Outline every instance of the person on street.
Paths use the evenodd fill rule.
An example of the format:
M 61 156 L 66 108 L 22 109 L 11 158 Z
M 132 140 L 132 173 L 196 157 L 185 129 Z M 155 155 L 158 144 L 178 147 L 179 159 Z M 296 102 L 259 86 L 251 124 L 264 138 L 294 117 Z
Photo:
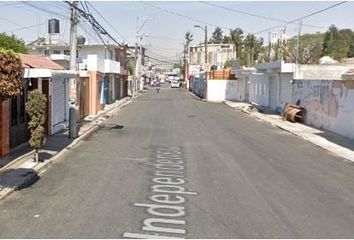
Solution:
M 161 84 L 159 80 L 157 80 L 156 83 L 156 88 L 158 94 L 160 91 Z

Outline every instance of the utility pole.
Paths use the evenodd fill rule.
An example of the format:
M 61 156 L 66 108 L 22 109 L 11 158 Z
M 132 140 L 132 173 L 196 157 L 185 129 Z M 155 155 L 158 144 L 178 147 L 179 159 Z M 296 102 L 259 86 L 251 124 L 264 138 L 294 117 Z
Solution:
M 208 61 L 208 57 L 207 54 L 208 56 L 207 44 L 208 46 L 208 41 L 207 37 L 208 39 L 207 30 L 207 25 L 205 25 L 205 30 L 204 28 L 205 34 L 205 65 L 207 65 Z
M 136 32 L 135 51 L 135 67 L 134 76 L 131 89 L 132 95 L 133 98 L 134 96 L 134 92 L 136 88 L 136 83 L 138 79 L 139 58 L 138 55 L 140 54 L 142 58 L 144 57 L 142 54 L 142 48 L 141 44 L 143 36 L 147 36 L 147 34 L 141 35 L 139 37 L 139 33 L 140 31 L 148 20 L 152 19 L 154 18 L 147 16 L 149 17 L 142 18 L 143 22 L 140 26 L 140 17 L 137 17 Z M 138 41 L 140 38 L 140 44 L 139 48 L 140 52 L 138 54 Z
M 300 19 L 299 22 L 298 32 L 297 43 L 296 58 L 296 64 L 298 64 L 299 60 L 300 51 L 299 47 L 300 49 L 300 41 L 301 31 L 302 23 L 302 19 Z
M 271 32 L 268 32 L 268 44 L 269 42 L 268 51 L 268 60 L 270 63 L 271 57 L 271 46 L 272 48 L 271 39 Z
M 76 66 L 76 55 L 77 47 L 77 22 L 78 24 L 77 11 L 76 9 L 78 1 L 74 0 L 71 2 L 70 31 L 70 70 L 75 71 L 77 71 Z M 69 138 L 76 138 L 78 134 L 77 131 L 77 123 L 76 119 L 77 105 L 77 80 L 76 78 L 72 78 L 71 80 L 70 78 L 70 97 L 69 120 Z

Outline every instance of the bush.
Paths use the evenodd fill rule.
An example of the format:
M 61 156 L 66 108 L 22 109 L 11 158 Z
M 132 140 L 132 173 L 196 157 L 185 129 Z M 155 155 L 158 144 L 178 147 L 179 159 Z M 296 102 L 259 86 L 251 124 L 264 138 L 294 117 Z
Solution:
M 11 97 L 19 95 L 22 87 L 21 79 L 22 77 L 22 65 L 20 59 L 14 51 L 8 50 L 0 49 L 0 101 L 3 101 Z
M 45 95 L 40 93 L 38 90 L 34 90 L 29 93 L 28 101 L 26 103 L 26 110 L 29 116 L 30 120 L 28 124 L 28 128 L 29 128 L 31 133 L 31 137 L 29 143 L 32 148 L 36 150 L 36 154 L 35 157 L 38 162 L 38 151 L 44 146 L 45 142 L 45 131 L 44 127 L 46 106 L 47 100 Z

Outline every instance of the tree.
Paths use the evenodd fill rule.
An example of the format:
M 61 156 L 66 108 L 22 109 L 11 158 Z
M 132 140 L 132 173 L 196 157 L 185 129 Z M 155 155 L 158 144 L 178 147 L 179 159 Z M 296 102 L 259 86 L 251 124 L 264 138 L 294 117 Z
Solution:
M 236 58 L 241 59 L 242 56 L 241 55 L 243 44 L 243 30 L 239 28 L 237 28 L 235 29 L 230 31 L 230 35 L 231 41 L 235 46 L 236 50 Z
M 245 47 L 247 52 L 247 65 L 250 66 L 252 65 L 254 60 L 254 56 L 253 51 L 256 45 L 257 40 L 254 34 L 248 34 L 245 39 L 243 44 L 244 44 Z
M 221 28 L 220 27 L 216 27 L 209 41 L 209 43 L 213 43 L 218 44 L 222 43 L 223 39 L 223 32 Z
M 264 45 L 264 39 L 262 38 L 258 38 L 260 39 L 256 39 L 256 40 L 253 52 L 253 59 L 256 63 L 265 62 L 266 54 L 267 50 L 265 46 Z
M 25 45 L 25 43 L 22 39 L 18 38 L 14 35 L 12 35 L 10 36 L 5 33 L 0 33 L 0 48 L 2 48 L 8 50 L 12 50 L 17 53 L 27 53 L 28 51 Z
M 229 59 L 227 59 L 224 64 L 224 69 L 229 68 L 233 67 L 232 66 L 232 61 Z
M 18 55 L 12 50 L 8 50 L 0 49 L 0 102 L 12 97 L 19 95 L 22 87 L 22 81 L 21 83 L 22 73 L 22 66 L 21 61 Z
M 339 60 L 346 57 L 354 56 L 354 51 L 353 53 L 354 47 L 354 41 L 353 43 L 354 34 L 352 30 L 350 29 L 343 29 L 339 30 L 335 25 L 331 25 L 327 31 L 324 36 L 323 47 L 323 55 L 327 55 L 337 60 Z
M 226 35 L 224 36 L 223 37 L 222 43 L 228 44 L 226 43 L 231 43 L 231 37 Z
M 185 35 L 186 45 L 188 46 L 189 45 L 192 40 L 193 42 L 193 34 L 192 34 L 188 31 Z
M 41 150 L 45 143 L 45 131 L 44 127 L 46 106 L 47 100 L 45 95 L 39 92 L 39 90 L 34 90 L 29 93 L 28 101 L 26 103 L 26 110 L 29 116 L 30 120 L 28 124 L 28 128 L 29 128 L 31 133 L 31 137 L 29 141 L 29 145 L 35 150 L 35 161 L 38 162 L 38 155 L 40 148 Z
M 305 34 L 300 36 L 299 45 L 298 63 L 303 64 L 314 64 L 319 62 L 319 60 L 323 55 L 324 33 L 318 33 L 311 34 Z M 298 37 L 291 38 L 284 44 L 283 49 L 285 53 L 285 57 L 284 60 L 288 62 L 296 62 Z
M 134 65 L 130 60 L 127 65 L 129 75 L 133 75 L 134 71 Z

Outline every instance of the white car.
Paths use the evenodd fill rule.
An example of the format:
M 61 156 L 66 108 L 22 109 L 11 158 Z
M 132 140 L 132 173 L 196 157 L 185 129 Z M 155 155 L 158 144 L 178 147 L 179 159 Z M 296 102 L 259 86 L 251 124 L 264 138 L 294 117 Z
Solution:
M 177 80 L 172 80 L 171 83 L 171 88 L 179 88 L 179 81 Z

